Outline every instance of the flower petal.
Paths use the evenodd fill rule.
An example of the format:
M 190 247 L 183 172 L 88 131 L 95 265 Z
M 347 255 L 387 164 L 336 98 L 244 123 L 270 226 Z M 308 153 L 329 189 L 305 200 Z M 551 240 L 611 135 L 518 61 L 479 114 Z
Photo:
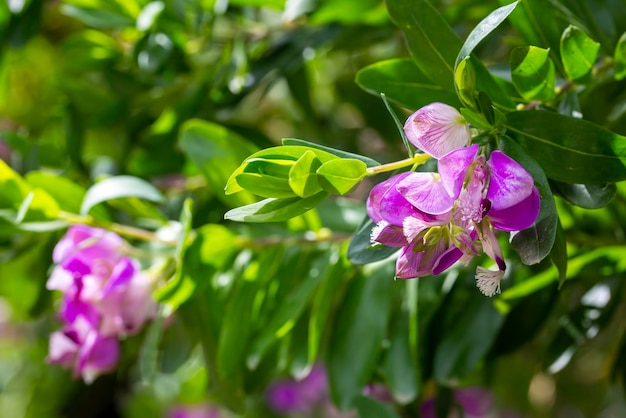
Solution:
M 533 187 L 531 194 L 525 199 L 513 206 L 499 210 L 490 210 L 487 216 L 495 228 L 504 231 L 519 231 L 530 227 L 535 221 L 539 213 L 540 207 L 540 196 L 536 187 Z
M 401 226 L 404 218 L 415 213 L 415 211 L 411 204 L 406 201 L 395 189 L 395 185 L 411 174 L 407 172 L 392 177 L 376 185 L 371 191 L 367 201 L 367 211 L 369 216 L 374 222 L 378 223 L 383 219 L 391 224 Z
M 381 221 L 372 229 L 371 236 L 371 241 L 392 247 L 402 247 L 410 244 L 405 235 L 402 227 L 394 225 L 392 225 L 385 221 Z
M 447 154 L 440 159 L 438 163 L 438 171 L 441 177 L 444 188 L 450 197 L 454 199 L 458 198 L 464 182 L 468 168 L 476 158 L 479 148 L 477 143 L 468 147 L 457 149 Z
M 407 120 L 404 126 L 404 130 L 409 140 L 417 147 L 435 158 L 439 158 L 451 151 L 466 146 L 470 143 L 471 139 L 469 128 L 467 124 L 459 112 L 454 108 L 446 104 L 435 102 L 423 107 L 411 115 Z
M 532 176 L 517 162 L 500 151 L 493 151 L 488 162 L 490 169 L 490 182 L 486 197 L 491 201 L 491 209 L 496 211 L 512 207 L 523 201 L 533 192 L 534 184 Z
M 419 172 L 414 172 L 396 184 L 396 190 L 411 204 L 420 211 L 430 215 L 440 215 L 449 212 L 452 208 L 454 204 L 454 199 L 449 196 L 446 191 L 439 176 L 435 173 Z

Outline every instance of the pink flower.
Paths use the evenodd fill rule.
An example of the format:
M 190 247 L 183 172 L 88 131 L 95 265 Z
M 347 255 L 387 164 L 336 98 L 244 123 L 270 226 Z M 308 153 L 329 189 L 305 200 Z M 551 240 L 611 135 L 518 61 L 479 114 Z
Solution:
M 499 151 L 494 151 L 488 160 L 478 153 L 478 144 L 448 152 L 438 160 L 438 173 L 413 172 L 400 174 L 374 187 L 367 202 L 368 214 L 377 225 L 372 232 L 372 242 L 402 248 L 396 266 L 396 275 L 400 278 L 414 278 L 432 274 L 439 274 L 461 259 L 466 261 L 483 251 L 497 263 L 498 271 L 493 272 L 480 267 L 477 274 L 478 287 L 484 294 L 491 296 L 499 291 L 499 284 L 506 267 L 494 230 L 513 231 L 525 229 L 535 221 L 539 211 L 539 194 L 531 176 L 518 163 Z
M 117 338 L 103 336 L 97 329 L 97 325 L 82 316 L 77 316 L 73 323 L 67 325 L 63 330 L 51 334 L 48 359 L 49 363 L 60 364 L 72 370 L 74 377 L 81 377 L 87 383 L 91 383 L 99 375 L 111 369 L 116 365 L 119 355 L 119 350 Z
M 404 128 L 405 133 L 410 142 L 426 153 L 436 158 L 440 158 L 449 152 L 469 145 L 471 141 L 471 137 L 469 127 L 460 113 L 454 108 L 446 104 L 435 102 L 423 107 L 411 115 L 406 122 Z

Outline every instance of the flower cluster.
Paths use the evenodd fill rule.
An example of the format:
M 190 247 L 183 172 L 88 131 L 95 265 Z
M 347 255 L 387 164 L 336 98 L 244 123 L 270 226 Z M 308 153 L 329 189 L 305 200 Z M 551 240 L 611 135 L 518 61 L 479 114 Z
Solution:
M 54 249 L 53 260 L 56 265 L 47 283 L 47 288 L 63 292 L 59 316 L 65 327 L 51 335 L 48 359 L 51 363 L 60 364 L 72 370 L 75 377 L 80 377 L 89 384 L 100 374 L 115 367 L 119 356 L 119 336 L 137 333 L 146 321 L 156 315 L 157 306 L 151 295 L 152 282 L 147 276 L 141 273 L 138 262 L 123 253 L 124 241 L 115 233 L 82 225 L 77 225 L 70 228 Z
M 532 177 L 521 165 L 500 151 L 493 151 L 488 159 L 477 144 L 471 145 L 471 134 L 468 126 L 456 109 L 441 103 L 434 103 L 417 111 L 407 120 L 404 129 L 409 141 L 426 153 L 438 160 L 438 172 L 408 172 L 397 175 L 375 186 L 370 193 L 367 204 L 368 214 L 376 224 L 371 237 L 373 242 L 401 249 L 396 268 L 396 277 L 405 279 L 440 274 L 459 260 L 466 262 L 483 251 L 497 263 L 498 271 L 492 271 L 478 267 L 477 284 L 482 293 L 491 296 L 499 292 L 500 282 L 506 267 L 495 231 L 519 231 L 531 226 L 538 216 L 540 204 L 539 194 Z

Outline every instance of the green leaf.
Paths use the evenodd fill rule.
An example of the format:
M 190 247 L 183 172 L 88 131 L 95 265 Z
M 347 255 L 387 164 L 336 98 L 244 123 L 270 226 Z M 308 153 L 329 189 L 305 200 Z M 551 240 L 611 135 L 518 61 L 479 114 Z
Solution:
M 298 197 L 282 199 L 270 198 L 259 202 L 229 210 L 224 216 L 224 219 L 242 222 L 264 223 L 265 222 L 277 222 L 284 221 L 302 214 L 314 208 L 328 197 L 330 193 L 324 192 L 319 193 L 304 199 Z
M 362 277 L 357 277 L 352 283 L 343 302 L 338 310 L 329 345 L 333 349 L 328 352 L 328 368 L 332 399 L 341 410 L 349 409 L 361 394 L 364 387 L 371 379 L 371 375 L 377 364 L 382 342 L 386 333 L 394 274 L 394 264 L 386 262 L 364 267 Z
M 588 209 L 596 209 L 606 206 L 613 198 L 617 192 L 617 186 L 613 183 L 607 183 L 602 185 L 592 184 L 575 184 L 553 181 L 551 184 L 554 191 L 570 203 L 577 206 Z
M 503 137 L 500 143 L 502 151 L 522 165 L 532 176 L 540 195 L 540 212 L 534 223 L 527 229 L 511 234 L 511 244 L 518 253 L 523 263 L 530 265 L 538 263 L 551 253 L 554 243 L 556 234 L 558 219 L 555 202 L 547 179 L 541 167 L 530 157 L 524 151 L 516 142 L 507 137 Z
M 419 393 L 420 387 L 419 372 L 418 374 L 419 365 L 414 362 L 415 357 L 410 346 L 409 318 L 407 312 L 401 312 L 395 322 L 391 331 L 390 339 L 390 343 L 383 366 L 386 381 L 390 391 L 397 402 L 404 405 L 413 401 Z
M 353 159 L 337 159 L 323 163 L 317 171 L 319 183 L 326 190 L 332 193 L 343 195 L 349 192 L 355 186 L 360 183 L 367 173 L 367 167 L 365 163 L 359 160 Z
M 359 418 L 400 418 L 400 416 L 387 404 L 377 400 L 369 396 L 361 396 L 356 399 L 355 404 L 356 410 L 357 408 Z
M 448 328 L 436 350 L 434 361 L 434 376 L 437 381 L 444 383 L 465 377 L 473 368 L 478 361 L 487 353 L 504 321 L 504 317 L 495 309 L 491 299 L 483 297 L 472 297 L 463 310 L 463 314 L 449 330 Z
M 139 354 L 138 365 L 139 372 L 141 377 L 142 383 L 147 385 L 154 383 L 154 379 L 157 373 L 159 349 L 159 344 L 161 340 L 163 327 L 163 317 L 160 313 L 154 321 L 150 325 L 147 332 Z
M 455 70 L 459 63 L 471 54 L 477 45 L 502 23 L 516 7 L 519 1 L 515 1 L 512 3 L 501 7 L 493 11 L 478 24 L 469 35 L 461 48 L 455 60 Z
M 355 232 L 350 242 L 347 253 L 348 259 L 353 263 L 359 265 L 367 264 L 387 258 L 398 251 L 398 248 L 384 246 L 382 245 L 372 246 L 371 235 L 372 230 L 375 224 L 368 216 L 366 216 L 359 227 Z
M 474 107 L 476 86 L 476 74 L 471 61 L 471 57 L 466 57 L 457 64 L 455 68 L 455 86 L 457 90 L 457 93 L 463 104 L 472 108 Z
M 615 79 L 620 80 L 624 79 L 626 76 L 626 31 L 619 39 L 617 46 L 614 53 L 614 75 Z
M 453 70 L 457 53 L 462 48 L 462 42 L 447 22 L 427 0 L 387 0 L 386 3 L 391 19 L 404 33 L 410 53 L 421 72 L 434 84 L 439 86 L 446 91 L 454 92 L 454 74 Z
M 251 330 L 252 312 L 254 304 L 254 300 L 258 290 L 258 283 L 253 281 L 242 279 L 236 289 L 224 312 L 224 316 L 218 343 L 216 356 L 218 372 L 223 379 L 232 379 L 240 377 L 245 365 L 245 355 L 248 344 L 249 336 Z
M 95 184 L 88 189 L 83 200 L 80 211 L 81 215 L 85 215 L 97 204 L 114 199 L 131 197 L 135 197 L 155 202 L 161 202 L 163 198 L 162 194 L 153 186 L 149 183 L 139 178 L 131 176 L 115 176 L 103 180 Z
M 418 109 L 433 102 L 442 102 L 458 108 L 461 104 L 454 92 L 445 89 L 428 78 L 411 59 L 391 59 L 370 65 L 360 70 L 356 76 L 356 83 L 364 90 L 377 96 L 383 93 L 391 100 L 400 105 L 410 109 Z
M 530 101 L 534 100 L 545 101 L 549 101 L 555 99 L 555 90 L 556 76 L 554 64 L 549 56 L 549 50 L 531 46 L 515 48 L 511 54 L 511 72 L 513 83 L 520 94 L 524 99 Z
M 309 197 L 323 190 L 319 184 L 316 172 L 321 165 L 320 161 L 312 151 L 308 151 L 303 154 L 291 168 L 289 172 L 289 186 L 297 195 L 303 198 Z
M 248 141 L 235 133 L 219 125 L 198 119 L 193 119 L 183 123 L 179 136 L 179 145 L 185 154 L 201 171 L 211 186 L 215 189 L 216 197 L 229 205 L 235 206 L 249 204 L 257 200 L 251 193 L 242 192 L 234 196 L 226 196 L 223 192 L 231 175 L 239 166 L 242 161 L 258 149 Z M 231 193 L 244 190 L 233 186 Z
M 338 248 L 333 248 L 329 260 L 330 265 L 319 290 L 314 297 L 312 304 L 308 332 L 308 362 L 313 363 L 316 359 L 321 346 L 323 334 L 327 326 L 337 299 L 341 287 L 345 285 L 349 276 L 346 272 L 353 272 L 343 262 L 340 256 Z
M 568 259 L 566 241 L 560 219 L 557 223 L 557 229 L 554 244 L 549 256 L 551 261 L 556 267 L 558 271 L 558 277 L 559 287 L 562 286 L 567 276 L 567 271 Z
M 128 16 L 112 11 L 107 10 L 75 6 L 67 4 L 63 4 L 61 7 L 61 12 L 66 15 L 74 18 L 89 26 L 90 26 L 100 29 L 119 29 L 134 25 L 134 19 Z
M 259 196 L 267 198 L 284 198 L 295 197 L 296 193 L 290 188 L 289 180 L 285 178 L 279 178 L 271 176 L 253 173 L 248 173 L 244 172 L 237 175 L 235 179 L 238 185 L 247 191 Z
M 605 184 L 609 182 L 617 182 L 626 179 L 626 137 L 618 135 L 590 122 L 550 112 L 535 110 L 508 113 L 505 126 L 510 133 L 516 133 L 516 138 L 527 154 L 539 163 L 549 178 L 568 183 L 595 184 Z
M 592 40 L 587 34 L 577 27 L 569 25 L 563 33 L 560 44 L 561 50 L 561 57 L 566 75 L 572 80 L 578 80 L 585 76 L 590 72 L 594 65 L 600 48 L 600 44 Z
M 281 299 L 280 304 L 265 323 L 260 334 L 255 337 L 248 352 L 247 364 L 250 369 L 255 369 L 261 358 L 270 347 L 275 342 L 291 330 L 311 299 L 311 296 L 325 276 L 329 261 L 328 256 L 319 258 L 308 270 L 307 274 L 295 288 Z

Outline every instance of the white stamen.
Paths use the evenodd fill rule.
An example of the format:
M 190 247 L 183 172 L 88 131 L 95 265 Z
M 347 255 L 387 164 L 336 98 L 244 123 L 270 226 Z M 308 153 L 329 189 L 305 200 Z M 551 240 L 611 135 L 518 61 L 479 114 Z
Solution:
M 496 294 L 500 293 L 500 282 L 504 274 L 504 271 L 492 271 L 479 266 L 477 269 L 476 277 L 477 285 L 478 289 L 485 295 L 491 297 Z
M 373 245 L 377 243 L 376 239 L 380 234 L 383 229 L 389 225 L 390 224 L 386 221 L 382 220 L 373 228 L 372 228 L 370 236 L 370 241 Z

